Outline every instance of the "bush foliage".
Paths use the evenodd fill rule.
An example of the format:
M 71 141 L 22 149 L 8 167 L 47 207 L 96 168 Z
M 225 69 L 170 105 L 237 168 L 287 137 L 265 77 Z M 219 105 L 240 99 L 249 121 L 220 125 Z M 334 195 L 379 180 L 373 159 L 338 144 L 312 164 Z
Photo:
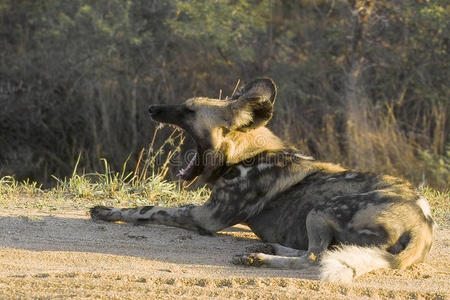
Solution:
M 148 145 L 155 125 L 149 119 L 145 108 L 152 103 L 176 103 L 193 96 L 218 97 L 220 89 L 226 95 L 231 93 L 238 79 L 246 81 L 256 77 L 270 76 L 280 85 L 272 129 L 307 152 L 321 159 L 338 162 L 349 167 L 388 173 L 405 177 L 416 183 L 425 182 L 437 187 L 446 187 L 449 181 L 450 111 L 449 25 L 450 7 L 446 0 L 416 1 L 303 0 L 299 1 L 269 0 L 250 1 L 236 0 L 200 1 L 89 0 L 30 1 L 2 0 L 0 6 L 0 174 L 50 183 L 53 174 L 59 177 L 70 175 L 81 152 L 78 169 L 90 172 L 102 169 L 102 158 L 106 158 L 114 169 L 119 170 L 131 153 L 129 167 L 137 162 L 140 151 Z

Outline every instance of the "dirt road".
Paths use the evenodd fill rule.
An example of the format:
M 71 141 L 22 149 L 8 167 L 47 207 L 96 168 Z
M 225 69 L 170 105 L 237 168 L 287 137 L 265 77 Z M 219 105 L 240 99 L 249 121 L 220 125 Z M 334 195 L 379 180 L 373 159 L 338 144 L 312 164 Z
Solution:
M 243 253 L 246 246 L 258 242 L 255 236 L 244 226 L 233 227 L 213 237 L 199 235 L 180 229 L 154 225 L 142 226 L 93 222 L 84 210 L 47 212 L 34 210 L 2 209 L 0 215 L 0 298 L 133 298 L 137 299 L 176 298 L 260 299 L 313 298 L 353 299 L 357 298 L 444 299 L 450 298 L 450 230 L 446 228 L 439 229 L 432 252 L 425 262 L 403 271 L 393 270 L 380 270 L 364 275 L 348 286 L 317 281 L 317 270 L 313 268 L 303 271 L 294 271 L 239 267 L 228 263 L 234 254 Z

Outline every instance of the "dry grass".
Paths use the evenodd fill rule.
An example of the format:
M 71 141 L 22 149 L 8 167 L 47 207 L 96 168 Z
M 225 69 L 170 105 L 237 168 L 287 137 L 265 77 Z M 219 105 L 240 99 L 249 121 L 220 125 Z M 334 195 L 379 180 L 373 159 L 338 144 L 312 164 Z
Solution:
M 433 216 L 436 222 L 441 226 L 446 227 L 450 227 L 450 190 L 443 191 L 439 191 L 429 187 L 424 186 L 419 189 L 420 191 L 428 201 L 431 207 Z
M 57 183 L 53 188 L 44 189 L 38 183 L 30 181 L 17 181 L 14 177 L 8 176 L 0 178 L 0 205 L 4 207 L 15 207 L 56 208 L 60 206 L 82 207 L 87 208 L 97 204 L 127 206 L 154 205 L 172 206 L 190 203 L 202 203 L 209 195 L 209 190 L 205 187 L 201 187 L 194 190 L 187 189 L 181 181 L 168 181 L 169 166 L 172 158 L 179 153 L 184 138 L 176 128 L 160 147 L 155 149 L 152 142 L 148 149 L 143 149 L 140 154 L 140 159 L 132 171 L 128 171 L 128 159 L 123 163 L 120 173 L 112 170 L 107 160 L 102 158 L 104 168 L 103 172 L 89 173 L 80 172 L 78 168 L 81 155 L 79 155 L 70 178 L 60 178 L 53 176 Z M 165 150 L 168 144 L 172 149 L 167 152 Z M 157 128 L 153 141 L 158 133 Z

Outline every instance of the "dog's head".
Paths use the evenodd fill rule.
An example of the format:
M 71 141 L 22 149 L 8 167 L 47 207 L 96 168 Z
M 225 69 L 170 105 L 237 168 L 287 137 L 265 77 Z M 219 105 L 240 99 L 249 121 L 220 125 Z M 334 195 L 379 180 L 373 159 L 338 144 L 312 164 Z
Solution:
M 202 173 L 205 166 L 217 166 L 226 162 L 229 149 L 225 149 L 226 136 L 236 136 L 249 135 L 253 131 L 265 126 L 273 116 L 273 106 L 277 93 L 276 85 L 270 78 L 256 79 L 243 87 L 230 99 L 223 100 L 206 98 L 192 98 L 179 105 L 150 105 L 149 111 L 153 120 L 164 123 L 175 125 L 181 128 L 193 137 L 197 145 L 197 155 L 191 160 L 186 168 L 180 171 L 180 175 L 184 180 L 189 180 Z

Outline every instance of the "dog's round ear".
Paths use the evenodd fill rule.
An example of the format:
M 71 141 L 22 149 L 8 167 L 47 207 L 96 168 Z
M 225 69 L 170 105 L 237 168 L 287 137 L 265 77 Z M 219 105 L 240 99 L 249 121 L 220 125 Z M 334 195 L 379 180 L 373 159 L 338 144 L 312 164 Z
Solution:
M 232 99 L 234 103 L 232 104 L 234 119 L 233 117 L 232 128 L 233 130 L 246 131 L 254 129 L 266 125 L 272 117 L 273 113 L 273 105 L 275 101 L 277 93 L 277 88 L 272 79 L 266 78 L 261 78 L 253 81 L 243 87 L 234 95 Z
M 259 78 L 245 85 L 238 89 L 238 91 L 232 96 L 231 100 L 252 98 L 259 97 L 265 100 L 269 100 L 273 104 L 276 99 L 277 93 L 277 87 L 275 83 L 272 79 L 268 78 Z

